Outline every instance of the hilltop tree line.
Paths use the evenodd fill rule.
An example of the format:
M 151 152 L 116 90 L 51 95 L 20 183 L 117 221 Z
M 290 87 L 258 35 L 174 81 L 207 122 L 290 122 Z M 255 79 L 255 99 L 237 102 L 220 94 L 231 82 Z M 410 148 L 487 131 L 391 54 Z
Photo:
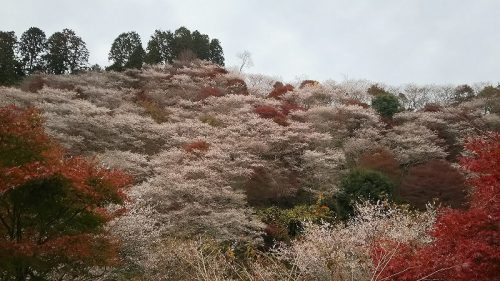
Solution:
M 0 31 L 0 85 L 13 85 L 24 76 L 39 72 L 51 74 L 74 74 L 88 69 L 98 70 L 102 68 L 98 65 L 89 66 L 89 53 L 85 41 L 70 29 L 64 29 L 47 37 L 44 31 L 36 27 L 31 27 L 18 39 L 14 32 Z M 172 63 L 174 59 L 185 61 L 190 61 L 196 58 L 213 62 L 222 66 L 224 65 L 224 56 L 220 41 L 216 38 L 210 39 L 208 35 L 200 33 L 197 29 L 192 32 L 185 27 L 181 27 L 173 32 L 169 31 L 155 30 L 148 43 L 146 49 L 143 48 L 140 36 L 134 31 L 122 33 L 116 38 L 112 44 L 108 57 L 112 64 L 105 70 L 122 71 L 129 68 L 141 68 L 143 64 L 161 64 Z
M 120 34 L 114 41 L 109 52 L 109 60 L 114 63 L 106 69 L 111 70 L 121 71 L 128 68 L 141 68 L 143 63 L 150 64 L 163 64 L 172 63 L 175 58 L 184 61 L 189 61 L 196 58 L 213 62 L 224 67 L 224 61 L 223 50 L 219 40 L 215 38 L 210 40 L 209 36 L 201 33 L 197 30 L 192 32 L 185 27 L 181 27 L 174 32 L 168 31 L 156 30 L 147 44 L 146 50 L 143 48 L 139 34 L 133 31 Z

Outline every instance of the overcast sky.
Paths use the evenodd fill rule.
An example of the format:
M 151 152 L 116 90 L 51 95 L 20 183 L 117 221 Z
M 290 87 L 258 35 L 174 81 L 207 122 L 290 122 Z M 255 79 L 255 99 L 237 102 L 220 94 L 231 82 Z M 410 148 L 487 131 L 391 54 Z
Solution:
M 338 80 L 360 78 L 391 84 L 400 84 L 409 82 L 424 83 L 468 83 L 478 81 L 500 82 L 500 0 L 327 0 L 323 1 L 265 0 L 181 0 L 175 1 L 163 0 L 3 0 L 0 16 L 0 31 L 15 31 L 18 37 L 31 26 L 40 27 L 49 37 L 53 32 L 68 28 L 72 29 L 85 41 L 90 52 L 90 63 L 109 64 L 107 57 L 112 42 L 120 33 L 133 30 L 140 34 L 145 46 L 147 41 L 155 29 L 174 30 L 181 26 L 185 26 L 221 40 L 228 66 L 238 64 L 236 54 L 244 50 L 252 52 L 254 65 L 249 72 L 279 76 L 286 80 L 293 80 L 298 77 L 320 80 L 331 79 Z

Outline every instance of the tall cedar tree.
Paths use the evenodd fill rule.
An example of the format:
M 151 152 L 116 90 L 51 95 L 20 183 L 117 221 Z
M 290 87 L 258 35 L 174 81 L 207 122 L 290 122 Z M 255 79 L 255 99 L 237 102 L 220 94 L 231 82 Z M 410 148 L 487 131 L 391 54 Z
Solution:
M 179 27 L 174 33 L 174 39 L 173 54 L 175 58 L 178 58 L 180 54 L 184 51 L 189 50 L 193 50 L 193 46 L 192 44 L 193 42 L 190 30 L 185 27 Z
M 70 277 L 80 276 L 89 272 L 88 267 L 112 265 L 116 263 L 117 245 L 106 233 L 103 226 L 120 212 L 111 212 L 106 207 L 110 204 L 121 204 L 124 200 L 123 188 L 130 184 L 130 178 L 119 171 L 101 169 L 80 157 L 64 158 L 59 146 L 49 139 L 43 130 L 41 119 L 37 111 L 33 109 L 22 109 L 13 106 L 0 108 L 0 274 L 4 280 L 61 280 L 62 276 Z
M 142 46 L 140 35 L 135 32 L 131 30 L 131 32 L 122 33 L 115 39 L 111 47 L 108 58 L 114 63 L 107 69 L 109 70 L 122 71 L 128 68 L 141 68 L 144 61 L 145 52 Z
M 224 62 L 223 52 L 219 40 L 215 39 L 211 41 L 208 35 L 200 33 L 197 29 L 193 33 L 187 27 L 179 27 L 175 32 L 156 30 L 149 41 L 147 46 L 145 58 L 145 63 L 149 64 L 170 63 L 175 59 L 187 61 L 197 58 L 203 60 L 208 60 L 223 66 Z
M 205 34 L 202 34 L 197 30 L 192 33 L 192 43 L 193 51 L 199 59 L 204 60 L 209 60 L 210 56 L 210 43 L 209 36 Z
M 36 71 L 43 71 L 45 67 L 44 56 L 47 50 L 47 39 L 45 33 L 40 29 L 36 27 L 31 27 L 21 35 L 19 45 L 19 51 L 23 65 L 23 69 L 26 74 L 31 74 Z
M 221 66 L 224 66 L 224 57 L 223 50 L 218 39 L 212 39 L 210 43 L 210 61 L 217 64 Z
M 443 210 L 438 217 L 431 234 L 434 240 L 432 243 L 419 248 L 409 245 L 398 245 L 392 248 L 398 250 L 395 256 L 387 261 L 387 265 L 379 274 L 379 280 L 485 280 L 498 280 L 498 274 L 500 270 L 500 233 L 499 229 L 500 213 L 500 154 L 500 134 L 496 133 L 484 139 L 477 139 L 468 143 L 466 147 L 474 156 L 461 159 L 462 167 L 472 173 L 473 177 L 469 179 L 469 184 L 474 187 L 469 210 Z M 384 256 L 384 250 L 379 247 L 374 247 L 374 257 Z
M 17 39 L 14 32 L 6 32 L 0 31 L 0 85 L 11 85 L 17 82 L 22 75 L 20 63 L 17 61 L 15 53 L 17 46 Z

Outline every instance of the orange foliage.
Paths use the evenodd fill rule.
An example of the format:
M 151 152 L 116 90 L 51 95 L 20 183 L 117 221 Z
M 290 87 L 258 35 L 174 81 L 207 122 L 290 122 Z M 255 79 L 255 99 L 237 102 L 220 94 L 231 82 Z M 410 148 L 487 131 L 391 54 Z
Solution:
M 26 272 L 40 272 L 54 270 L 64 264 L 109 265 L 114 262 L 117 251 L 115 244 L 105 235 L 102 226 L 118 214 L 105 208 L 109 203 L 120 204 L 126 199 L 123 189 L 131 183 L 131 178 L 120 171 L 102 169 L 81 157 L 65 158 L 61 148 L 47 137 L 43 130 L 41 119 L 35 109 L 21 109 L 14 106 L 0 108 L 0 217 L 2 221 L 0 227 L 0 271 L 21 280 L 26 280 Z M 22 265 L 22 270 L 10 271 L 12 264 Z

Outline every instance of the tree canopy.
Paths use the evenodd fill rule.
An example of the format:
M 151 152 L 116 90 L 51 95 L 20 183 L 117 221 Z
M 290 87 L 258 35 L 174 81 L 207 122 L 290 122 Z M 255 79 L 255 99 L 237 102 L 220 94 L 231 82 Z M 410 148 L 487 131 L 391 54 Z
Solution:
M 21 75 L 21 66 L 16 58 L 17 38 L 14 32 L 6 32 L 0 31 L 0 85 L 9 85 L 13 84 L 18 80 Z
M 51 140 L 43 131 L 43 125 L 37 111 L 33 109 L 22 109 L 12 106 L 0 108 L 0 193 L 0 275 L 5 280 L 56 280 L 65 276 L 80 276 L 88 273 L 88 266 L 107 266 L 116 263 L 117 245 L 106 234 L 103 226 L 117 214 L 106 209 L 109 204 L 122 204 L 125 198 L 122 189 L 130 183 L 129 177 L 118 171 L 102 169 L 81 157 L 65 158 L 60 147 Z
M 394 185 L 390 179 L 381 173 L 372 170 L 364 169 L 355 169 L 345 176 L 342 179 L 340 183 L 340 190 L 337 202 L 337 210 L 340 217 L 345 218 L 352 214 L 354 205 L 357 201 L 364 200 L 368 200 L 376 203 L 379 200 L 390 199 L 393 193 Z
M 75 73 L 84 69 L 88 63 L 89 53 L 85 43 L 81 37 L 77 36 L 73 30 L 65 29 L 61 32 L 57 32 L 50 36 L 47 42 L 47 53 L 46 57 L 47 63 L 47 72 L 54 74 Z
M 158 64 L 162 63 L 164 64 L 172 62 L 174 57 L 173 50 L 174 38 L 173 33 L 169 31 L 155 30 L 148 43 L 147 48 L 147 53 L 145 57 L 145 62 L 149 64 Z
M 46 52 L 47 48 L 47 39 L 45 33 L 40 29 L 36 27 L 32 27 L 25 31 L 22 35 L 20 39 L 19 46 L 19 51 L 23 64 L 23 68 L 26 74 L 30 74 L 36 71 L 40 71 L 44 70 L 45 66 L 44 56 Z
M 372 101 L 372 107 L 383 117 L 392 118 L 394 114 L 400 111 L 401 106 L 397 97 L 393 95 L 386 93 L 381 93 L 383 94 L 378 94 Z
M 93 69 L 88 65 L 89 53 L 85 42 L 72 29 L 64 29 L 53 34 L 47 38 L 45 32 L 37 27 L 31 27 L 21 35 L 19 42 L 14 32 L 0 32 L 0 85 L 11 85 L 20 80 L 21 76 L 41 72 L 58 75 L 63 74 L 74 74 L 83 70 Z M 208 60 L 223 66 L 224 62 L 223 52 L 219 40 L 215 39 L 210 40 L 209 36 L 196 30 L 192 33 L 187 27 L 179 27 L 175 32 L 156 30 L 148 42 L 146 50 L 144 50 L 139 34 L 133 31 L 120 34 L 113 42 L 107 58 L 113 63 L 105 69 L 109 70 L 122 71 L 129 68 L 141 68 L 144 63 L 151 64 L 163 64 L 172 63 L 174 59 L 188 61 L 195 59 Z
M 500 202 L 498 194 L 500 190 L 500 136 L 497 132 L 489 135 L 487 139 L 474 139 L 465 146 L 473 153 L 471 157 L 462 158 L 461 163 L 462 167 L 473 173 L 474 176 L 470 178 L 468 183 L 475 187 L 471 197 L 471 207 L 466 210 L 444 210 L 438 217 L 432 232 L 432 243 L 428 243 L 420 247 L 413 245 L 396 245 L 400 250 L 387 262 L 380 274 L 380 278 L 388 278 L 396 276 L 395 280 L 424 280 L 431 276 L 433 280 L 497 280 L 500 269 L 498 245 L 499 238 L 498 223 L 500 216 Z
M 130 32 L 122 33 L 115 39 L 111 47 L 108 58 L 114 63 L 107 69 L 120 71 L 127 68 L 138 68 L 142 67 L 144 60 L 145 53 L 142 45 L 140 36 L 136 32 L 132 31 Z
M 210 43 L 210 61 L 211 61 L 219 65 L 224 66 L 224 57 L 223 50 L 218 39 L 212 39 Z
M 170 63 L 175 59 L 180 59 L 180 60 L 193 57 L 203 60 L 208 60 L 223 66 L 224 64 L 224 60 L 222 48 L 218 39 L 210 39 L 208 35 L 196 30 L 192 32 L 187 27 L 181 27 L 173 32 L 167 31 L 155 30 L 148 43 L 145 62 L 149 64 Z

